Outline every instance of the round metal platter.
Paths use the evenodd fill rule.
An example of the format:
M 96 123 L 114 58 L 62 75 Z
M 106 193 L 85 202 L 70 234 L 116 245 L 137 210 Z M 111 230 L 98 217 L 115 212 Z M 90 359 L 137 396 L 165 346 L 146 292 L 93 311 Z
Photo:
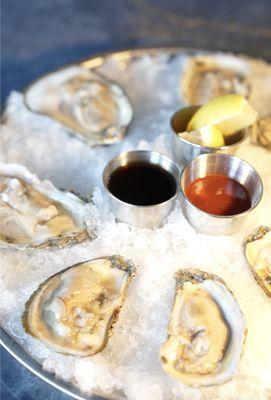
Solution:
M 130 50 L 115 52 L 94 56 L 86 60 L 79 62 L 78 65 L 88 68 L 100 71 L 116 81 L 126 90 L 125 78 L 123 70 L 130 64 L 135 62 L 143 57 L 147 57 L 144 64 L 139 68 L 134 68 L 134 80 L 133 84 L 136 85 L 136 78 L 141 79 L 144 73 L 146 79 L 146 75 L 151 74 L 151 68 L 154 63 L 159 70 L 159 63 L 164 63 L 158 75 L 163 76 L 168 75 L 168 81 L 163 84 L 166 89 L 170 78 L 172 83 L 175 79 L 175 93 L 171 96 L 169 92 L 163 103 L 163 107 L 171 112 L 183 106 L 180 96 L 179 84 L 181 75 L 176 75 L 176 65 L 173 73 L 172 65 L 180 60 L 179 65 L 181 66 L 186 58 L 199 52 L 204 53 L 203 51 L 189 49 L 173 48 L 159 49 L 144 49 Z M 97 400 L 102 399 L 110 399 L 107 397 L 101 397 L 101 394 L 94 395 L 87 397 L 83 394 L 72 383 L 68 383 L 56 378 L 55 375 L 46 371 L 42 367 L 41 360 L 35 359 L 9 329 L 5 326 L 1 331 L 1 342 L 5 349 L 23 365 L 36 375 L 51 385 L 76 399 L 82 400 L 87 399 Z M 150 114 L 159 111 L 159 101 L 155 102 L 155 94 L 149 93 L 148 103 L 144 100 L 141 106 L 134 107 L 137 100 L 142 94 L 140 90 L 136 92 L 138 97 L 136 100 L 132 98 L 132 104 L 134 108 L 134 122 L 138 120 L 142 115 Z M 110 159 L 112 155 L 118 154 L 119 144 L 113 146 L 111 151 L 110 146 L 101 150 L 107 153 L 107 158 Z M 134 127 L 132 122 L 132 124 L 128 132 L 129 141 L 133 141 L 133 131 Z M 136 136 L 136 140 L 144 140 L 144 132 Z M 165 71 L 164 66 L 166 62 L 169 69 Z M 48 172 L 53 178 L 53 170 Z M 64 185 L 68 186 L 70 182 L 67 180 Z M 112 63 L 112 75 L 109 68 Z M 136 77 L 140 72 L 142 75 Z M 80 193 L 80 186 L 78 190 Z

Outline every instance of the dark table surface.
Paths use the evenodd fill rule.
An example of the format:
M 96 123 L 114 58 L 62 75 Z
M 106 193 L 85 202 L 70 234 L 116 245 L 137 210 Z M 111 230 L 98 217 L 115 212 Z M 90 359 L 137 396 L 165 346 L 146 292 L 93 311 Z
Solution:
M 2 42 L 1 73 L 1 105 L 12 89 L 20 90 L 41 75 L 63 65 L 99 52 L 128 48 L 168 46 L 181 46 L 237 52 L 264 58 L 271 61 L 271 0 L 229 0 L 225 1 L 213 0 L 45 0 L 2 0 L 1 31 Z M 2 350 L 1 357 L 1 400 L 34 400 L 38 399 L 55 400 L 62 400 L 70 398 L 37 378 L 16 362 L 6 351 Z

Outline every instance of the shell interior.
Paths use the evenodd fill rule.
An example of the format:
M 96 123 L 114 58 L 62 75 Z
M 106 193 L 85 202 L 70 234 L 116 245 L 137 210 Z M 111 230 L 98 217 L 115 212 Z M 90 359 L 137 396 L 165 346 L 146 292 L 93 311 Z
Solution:
M 199 386 L 220 385 L 232 378 L 236 372 L 245 337 L 245 322 L 241 311 L 237 302 L 222 280 L 214 275 L 194 269 L 189 269 L 176 272 L 176 293 L 172 313 L 168 327 L 168 338 L 161 348 L 160 357 L 163 368 L 171 376 L 190 386 L 198 387 Z
M 271 228 L 269 227 L 261 226 L 254 231 L 245 241 L 245 255 L 250 268 L 256 280 L 266 294 L 266 295 L 271 297 Z
M 269 150 L 271 150 L 271 115 L 257 121 L 251 128 L 252 141 L 256 144 L 258 144 L 268 149 Z
M 50 247 L 54 246 L 61 247 L 68 244 L 77 243 L 90 238 L 85 225 L 84 218 L 85 212 L 84 203 L 74 195 L 68 192 L 63 192 L 54 187 L 50 181 L 41 181 L 24 167 L 17 164 L 8 164 L 0 163 L 0 209 L 1 231 L 0 236 L 2 243 L 5 243 L 25 246 L 29 245 L 39 247 Z
M 51 277 L 39 287 L 26 304 L 26 308 L 23 318 L 23 324 L 26 331 L 56 351 L 61 353 L 82 356 L 92 355 L 100 351 L 106 346 L 113 324 L 117 319 L 118 314 L 124 300 L 128 284 L 135 271 L 134 265 L 120 256 L 111 256 L 91 260 L 74 265 Z
M 181 90 L 186 104 L 191 105 L 198 105 L 203 104 L 215 97 L 231 93 L 237 93 L 249 98 L 250 90 L 250 86 L 247 80 L 248 66 L 245 61 L 231 55 L 213 54 L 215 55 L 203 55 L 191 57 L 188 60 L 182 75 Z
M 120 86 L 97 73 L 79 66 L 71 66 L 43 77 L 31 85 L 25 92 L 25 101 L 27 105 L 32 111 L 49 116 L 61 123 L 70 129 L 70 131 L 91 144 L 109 144 L 121 140 L 132 118 L 132 107 L 128 98 Z

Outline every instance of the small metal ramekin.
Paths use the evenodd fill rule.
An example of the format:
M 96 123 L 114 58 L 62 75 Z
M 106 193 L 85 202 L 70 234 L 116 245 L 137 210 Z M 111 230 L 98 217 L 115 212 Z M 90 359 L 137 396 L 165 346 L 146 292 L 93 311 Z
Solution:
M 240 226 L 244 221 L 252 210 L 258 205 L 262 197 L 263 191 L 263 185 L 260 177 L 256 170 L 249 164 L 245 161 L 238 157 L 229 155 L 212 153 L 201 155 L 188 164 L 182 173 L 181 180 L 182 199 L 181 200 L 183 213 L 191 225 L 199 232 L 214 235 L 220 235 L 231 234 L 238 230 Z M 221 216 L 208 213 L 195 206 L 186 196 L 185 191 L 189 184 L 199 178 L 202 178 L 211 174 L 220 174 L 225 175 L 239 182 L 248 192 L 251 202 L 251 207 L 245 212 L 229 216 Z
M 135 225 L 142 228 L 150 228 L 159 227 L 163 222 L 172 209 L 178 196 L 179 190 L 180 178 L 181 174 L 178 165 L 173 161 L 167 157 L 157 152 L 151 151 L 138 150 L 134 151 L 124 152 L 112 159 L 105 167 L 103 174 L 103 183 L 107 193 L 110 203 L 111 210 L 119 221 L 120 221 Z M 123 201 L 114 196 L 110 191 L 108 187 L 109 180 L 111 175 L 118 167 L 126 165 L 132 162 L 136 162 L 141 161 L 160 166 L 171 174 L 175 180 L 176 184 L 176 193 L 171 198 L 164 202 L 155 205 L 143 206 L 134 205 Z
M 187 165 L 188 163 L 198 156 L 202 154 L 216 153 L 229 154 L 235 154 L 238 149 L 243 142 L 247 139 L 248 135 L 248 130 L 246 129 L 241 130 L 235 134 L 234 143 L 216 148 L 204 146 L 197 144 L 191 142 L 179 136 L 178 133 L 185 132 L 187 127 L 188 123 L 194 114 L 199 108 L 199 106 L 192 106 L 190 107 L 184 108 L 174 113 L 170 121 L 171 127 L 171 139 L 172 149 L 174 156 L 175 161 L 180 165 L 183 166 Z

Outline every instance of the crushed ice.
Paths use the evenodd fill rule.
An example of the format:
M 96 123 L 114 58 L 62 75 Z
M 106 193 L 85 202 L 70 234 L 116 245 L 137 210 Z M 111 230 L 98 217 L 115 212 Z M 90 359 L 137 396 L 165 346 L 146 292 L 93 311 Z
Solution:
M 264 182 L 264 194 L 262 202 L 239 232 L 232 236 L 214 237 L 196 233 L 182 215 L 179 202 L 169 216 L 163 227 L 152 231 L 116 222 L 109 209 L 101 183 L 101 173 L 106 162 L 121 151 L 135 148 L 156 150 L 171 156 L 169 141 L 169 117 L 181 104 L 176 87 L 176 81 L 183 62 L 182 56 L 169 61 L 164 55 L 158 62 L 146 56 L 131 65 L 121 65 L 127 73 L 120 73 L 120 62 L 110 58 L 102 69 L 111 78 L 115 78 L 126 88 L 135 109 L 135 118 L 125 142 L 108 147 L 90 148 L 67 132 L 62 126 L 46 117 L 33 114 L 24 106 L 22 94 L 14 92 L 10 95 L 5 115 L 6 124 L 2 126 L 2 147 L 1 160 L 22 163 L 41 178 L 51 179 L 57 187 L 72 190 L 82 196 L 92 195 L 92 203 L 86 206 L 88 211 L 88 223 L 97 225 L 98 238 L 93 241 L 57 251 L 41 250 L 20 252 L 6 249 L 2 251 L 2 267 L 0 272 L 1 312 L 3 327 L 36 358 L 43 362 L 44 368 L 67 380 L 75 382 L 84 393 L 101 392 L 105 394 L 122 393 L 130 400 L 188 400 L 235 399 L 258 400 L 268 399 L 271 388 L 270 326 L 271 302 L 255 282 L 246 265 L 242 250 L 242 239 L 259 224 L 271 225 L 271 153 L 247 143 L 238 154 L 257 168 Z M 82 359 L 53 353 L 41 343 L 24 333 L 20 320 L 25 302 L 40 283 L 53 274 L 72 264 L 92 258 L 112 254 L 119 254 L 132 259 L 138 266 L 138 274 L 132 282 L 113 334 L 103 352 L 92 357 Z M 168 320 L 174 293 L 174 271 L 186 267 L 196 267 L 221 276 L 236 296 L 246 320 L 248 332 L 243 356 L 239 364 L 238 373 L 233 380 L 219 387 L 194 389 L 177 382 L 166 375 L 160 366 L 158 354 L 161 343 L 165 340 Z M 145 82 L 135 84 L 136 77 L 145 73 Z M 172 90 L 169 96 L 169 86 Z

